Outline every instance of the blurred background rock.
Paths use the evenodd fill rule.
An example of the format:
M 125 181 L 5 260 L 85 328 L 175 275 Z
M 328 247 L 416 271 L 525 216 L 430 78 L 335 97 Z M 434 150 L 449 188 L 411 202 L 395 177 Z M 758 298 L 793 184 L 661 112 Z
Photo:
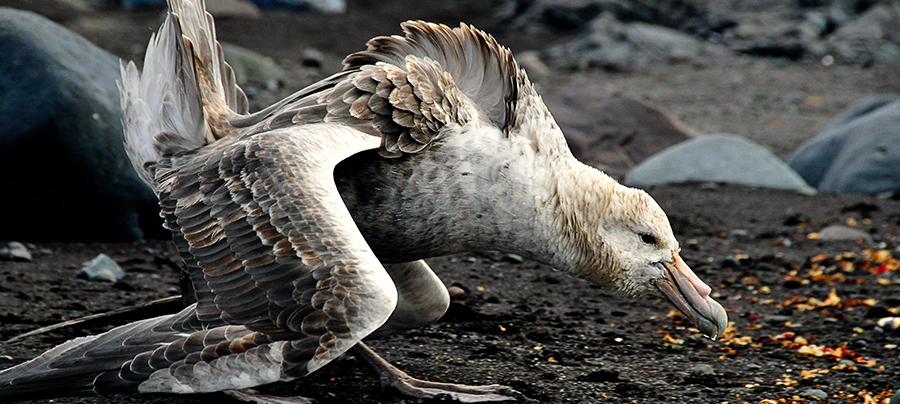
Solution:
M 339 69 L 344 55 L 362 48 L 369 37 L 399 33 L 399 21 L 421 19 L 455 25 L 463 21 L 490 32 L 516 53 L 566 134 L 575 156 L 621 179 L 652 156 L 681 144 L 680 154 L 661 155 L 723 163 L 737 159 L 752 160 L 757 146 L 782 171 L 786 159 L 807 184 L 827 193 L 871 193 L 890 198 L 900 187 L 900 112 L 894 94 L 900 94 L 900 2 L 893 0 L 700 1 L 552 0 L 439 0 L 427 2 L 354 0 L 214 0 L 207 3 L 219 26 L 220 38 L 254 109 L 265 106 Z M 164 19 L 164 0 L 0 0 L 0 27 L 0 75 L 0 240 L 131 240 L 168 237 L 161 228 L 154 196 L 138 182 L 123 152 L 117 92 L 118 58 L 140 62 L 149 37 Z M 715 170 L 706 177 L 662 170 L 653 171 L 653 184 L 691 182 L 729 182 L 765 187 L 766 168 L 761 164 L 733 164 L 735 181 Z M 747 140 L 747 154 L 723 155 L 735 145 L 727 137 L 682 144 L 708 133 L 731 133 Z

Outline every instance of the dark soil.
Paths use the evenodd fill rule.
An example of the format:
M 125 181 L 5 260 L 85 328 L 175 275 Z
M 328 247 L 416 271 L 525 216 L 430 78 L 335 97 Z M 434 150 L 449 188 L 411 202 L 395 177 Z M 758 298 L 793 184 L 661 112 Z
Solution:
M 540 402 L 672 402 L 695 403 L 750 402 L 794 396 L 812 387 L 826 391 L 834 402 L 864 402 L 864 395 L 876 396 L 897 387 L 900 350 L 889 348 L 900 343 L 900 330 L 876 327 L 877 319 L 897 315 L 900 275 L 896 270 L 872 275 L 866 268 L 865 251 L 896 248 L 900 231 L 900 201 L 856 196 L 802 196 L 787 192 L 720 186 L 678 186 L 649 190 L 668 212 L 683 246 L 683 257 L 714 288 L 735 326 L 721 341 L 711 341 L 686 327 L 683 317 L 666 315 L 672 308 L 662 299 L 625 298 L 533 262 L 511 263 L 497 252 L 472 253 L 429 260 L 446 284 L 461 287 L 468 292 L 454 301 L 445 317 L 435 325 L 371 343 L 372 347 L 413 376 L 442 381 L 507 384 Z M 34 262 L 0 262 L 0 338 L 4 340 L 40 326 L 178 294 L 176 255 L 168 242 L 128 244 L 36 244 Z M 275 394 L 313 397 L 325 403 L 420 403 L 382 388 L 366 366 L 346 357 L 298 382 L 266 386 L 260 390 Z M 25 339 L 22 343 L 0 345 L 0 365 L 6 367 L 38 355 L 45 349 L 80 335 L 99 333 L 132 318 L 120 318 L 118 322 L 95 322 Z M 75 267 L 99 253 L 108 254 L 123 266 L 128 275 L 117 284 L 88 282 L 74 277 Z M 808 234 L 826 225 L 849 222 L 872 234 L 881 246 L 844 242 L 824 242 L 808 239 Z M 59 403 L 142 402 L 200 402 L 224 396 L 122 396 L 54 400 Z M 848 349 L 843 358 L 858 364 L 838 370 L 838 355 L 816 356 L 798 353 L 803 343 L 794 338 L 804 337 L 810 345 Z M 839 305 L 805 309 L 811 297 L 825 302 L 832 289 L 841 300 Z M 698 375 L 690 372 L 700 364 L 712 365 L 714 375 Z M 855 264 L 855 271 L 839 270 L 842 261 Z M 811 267 L 825 270 L 817 278 Z M 876 273 L 877 263 L 867 267 Z
M 716 298 L 727 308 L 734 327 L 720 342 L 700 337 L 663 299 L 623 297 L 533 262 L 513 263 L 497 252 L 479 252 L 428 260 L 445 282 L 465 290 L 438 324 L 371 343 L 372 348 L 412 375 L 426 379 L 475 384 L 506 383 L 537 402 L 731 403 L 816 402 L 803 391 L 817 388 L 828 394 L 827 402 L 885 402 L 900 385 L 900 329 L 876 326 L 879 318 L 900 316 L 900 266 L 891 255 L 900 256 L 900 200 L 870 196 L 800 195 L 788 192 L 727 186 L 687 185 L 648 190 L 668 213 L 688 264 L 714 289 Z M 820 66 L 812 62 L 789 63 L 736 57 L 711 66 L 666 65 L 631 73 L 561 72 L 542 86 L 545 93 L 554 91 L 556 81 L 593 82 L 655 104 L 702 131 L 741 133 L 784 156 L 850 103 L 878 91 L 898 91 L 896 67 Z M 71 244 L 35 243 L 33 262 L 0 261 L 0 341 L 43 326 L 178 294 L 177 255 L 169 241 L 126 244 Z M 341 56 L 359 48 L 372 35 L 397 33 L 400 20 L 419 18 L 455 24 L 462 19 L 491 32 L 516 51 L 542 48 L 569 33 L 528 34 L 508 31 L 483 2 L 457 0 L 416 8 L 404 2 L 353 1 L 347 16 L 309 16 L 275 13 L 262 20 L 218 20 L 220 38 L 267 54 L 296 74 L 279 92 L 256 91 L 255 104 L 262 105 L 336 69 Z M 348 356 L 297 382 L 271 385 L 259 389 L 270 394 L 310 396 L 323 403 L 419 403 L 382 387 L 367 367 Z M 147 38 L 162 20 L 160 10 L 62 15 L 42 11 L 121 57 L 135 58 L 142 54 Z M 0 368 L 13 366 L 75 336 L 98 333 L 135 318 L 118 317 L 0 345 Z M 95 283 L 75 278 L 75 269 L 101 252 L 121 263 L 128 275 L 117 284 Z M 183 396 L 118 396 L 57 399 L 54 403 L 181 403 L 231 400 L 222 394 Z M 831 224 L 850 225 L 873 235 L 874 243 L 818 241 L 813 233 Z M 298 51 L 311 46 L 327 54 L 322 71 L 310 71 L 299 64 Z M 0 4 L 40 10 L 43 1 L 3 0 Z M 713 373 L 703 373 L 698 365 L 711 365 Z M 151 310 L 137 316 L 159 315 Z

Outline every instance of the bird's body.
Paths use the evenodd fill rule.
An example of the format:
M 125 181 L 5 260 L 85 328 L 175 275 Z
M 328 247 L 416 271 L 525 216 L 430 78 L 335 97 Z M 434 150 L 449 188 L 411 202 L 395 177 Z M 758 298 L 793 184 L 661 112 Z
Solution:
M 404 23 L 404 36 L 374 38 L 366 50 L 347 57 L 344 70 L 257 113 L 248 114 L 246 100 L 221 56 L 211 17 L 204 13 L 203 1 L 170 0 L 171 14 L 149 47 L 142 75 L 133 64 L 123 68 L 122 96 L 127 150 L 140 176 L 159 196 L 162 214 L 186 265 L 196 303 L 178 313 L 123 326 L 102 335 L 72 340 L 31 361 L 0 373 L 0 399 L 48 396 L 46 386 L 55 385 L 69 393 L 133 391 L 183 393 L 231 390 L 302 377 L 352 348 L 368 356 L 360 340 L 429 324 L 441 317 L 450 301 L 445 287 L 422 259 L 469 250 L 500 250 L 518 253 L 628 294 L 663 293 L 707 335 L 720 336 L 726 323 L 724 310 L 709 297 L 709 290 L 681 260 L 665 214 L 647 193 L 624 186 L 573 158 L 556 123 L 511 54 L 488 35 L 465 25 L 455 28 L 421 22 Z M 470 401 L 505 399 L 500 388 L 459 392 Z

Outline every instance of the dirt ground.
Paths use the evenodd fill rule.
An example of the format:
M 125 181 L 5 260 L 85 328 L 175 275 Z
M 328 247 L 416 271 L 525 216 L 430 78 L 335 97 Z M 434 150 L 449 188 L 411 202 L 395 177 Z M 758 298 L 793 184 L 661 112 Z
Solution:
M 876 325 L 880 318 L 900 316 L 900 200 L 885 197 L 834 195 L 804 196 L 788 192 L 716 185 L 687 185 L 648 189 L 669 215 L 688 262 L 727 309 L 733 326 L 720 342 L 700 336 L 661 299 L 623 297 L 533 262 L 513 263 L 497 252 L 477 252 L 429 260 L 446 284 L 464 289 L 440 323 L 372 343 L 372 347 L 409 374 L 426 379 L 477 384 L 506 383 L 537 402 L 730 403 L 819 402 L 803 392 L 815 388 L 829 395 L 825 402 L 886 403 L 900 384 L 900 329 Z M 896 66 L 822 66 L 815 62 L 730 57 L 707 65 L 659 65 L 633 72 L 558 72 L 539 83 L 545 95 L 573 83 L 617 91 L 660 107 L 702 133 L 728 132 L 743 135 L 785 156 L 825 125 L 831 117 L 857 100 L 879 93 L 900 93 L 900 69 Z M 33 262 L 0 261 L 0 341 L 42 326 L 178 294 L 176 253 L 168 241 L 140 243 L 35 243 Z M 570 33 L 531 34 L 509 30 L 493 18 L 487 2 L 459 0 L 431 2 L 424 8 L 410 7 L 408 2 L 352 1 L 347 15 L 313 16 L 282 13 L 266 14 L 265 20 L 218 20 L 220 39 L 259 51 L 291 70 L 292 77 L 279 92 L 255 91 L 257 107 L 335 70 L 342 56 L 361 47 L 370 36 L 397 33 L 399 21 L 416 18 L 448 23 L 469 22 L 492 33 L 516 52 L 538 49 L 565 39 Z M 0 5 L 39 10 L 124 59 L 141 56 L 149 35 L 163 19 L 159 10 L 128 12 L 112 10 L 91 14 L 62 14 L 42 1 L 0 0 Z M 300 382 L 276 384 L 259 389 L 272 394 L 309 396 L 323 403 L 420 403 L 383 388 L 365 366 L 350 357 L 338 360 Z M 31 337 L 14 344 L 0 343 L 0 369 L 15 365 L 75 336 L 100 332 L 134 318 L 123 317 Z M 94 283 L 74 278 L 75 269 L 101 252 L 113 257 L 128 275 L 116 284 Z M 53 403 L 186 403 L 231 400 L 222 395 L 166 396 L 118 396 L 57 399 Z M 816 241 L 816 232 L 832 223 L 852 226 L 872 234 L 874 243 Z M 305 47 L 323 51 L 326 63 L 318 73 L 302 67 L 297 55 Z M 171 306 L 135 314 L 146 317 L 175 309 Z

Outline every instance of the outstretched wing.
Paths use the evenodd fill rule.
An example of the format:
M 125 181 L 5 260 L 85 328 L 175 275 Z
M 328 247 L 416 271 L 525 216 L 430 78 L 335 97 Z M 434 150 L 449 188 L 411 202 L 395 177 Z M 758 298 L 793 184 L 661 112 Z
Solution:
M 278 130 L 239 139 L 225 138 L 191 156 L 177 157 L 184 165 L 158 171 L 159 194 L 164 218 L 189 269 L 197 299 L 197 317 L 202 321 L 220 320 L 265 334 L 269 339 L 294 341 L 290 361 L 303 367 L 292 373 L 297 376 L 313 371 L 343 352 L 384 323 L 394 309 L 397 299 L 396 288 L 356 227 L 334 184 L 333 169 L 338 162 L 359 151 L 377 148 L 381 139 L 326 122 Z
M 368 42 L 367 50 L 352 54 L 344 60 L 344 70 L 296 93 L 280 102 L 254 114 L 237 116 L 229 119 L 229 125 L 254 133 L 301 124 L 321 122 L 339 123 L 384 138 L 379 152 L 386 157 L 394 157 L 423 151 L 448 128 L 466 125 L 471 122 L 495 126 L 507 133 L 519 124 L 516 116 L 517 104 L 522 91 L 530 90 L 530 84 L 509 50 L 499 45 L 490 35 L 464 24 L 457 28 L 417 21 L 403 23 L 404 36 L 376 37 Z

